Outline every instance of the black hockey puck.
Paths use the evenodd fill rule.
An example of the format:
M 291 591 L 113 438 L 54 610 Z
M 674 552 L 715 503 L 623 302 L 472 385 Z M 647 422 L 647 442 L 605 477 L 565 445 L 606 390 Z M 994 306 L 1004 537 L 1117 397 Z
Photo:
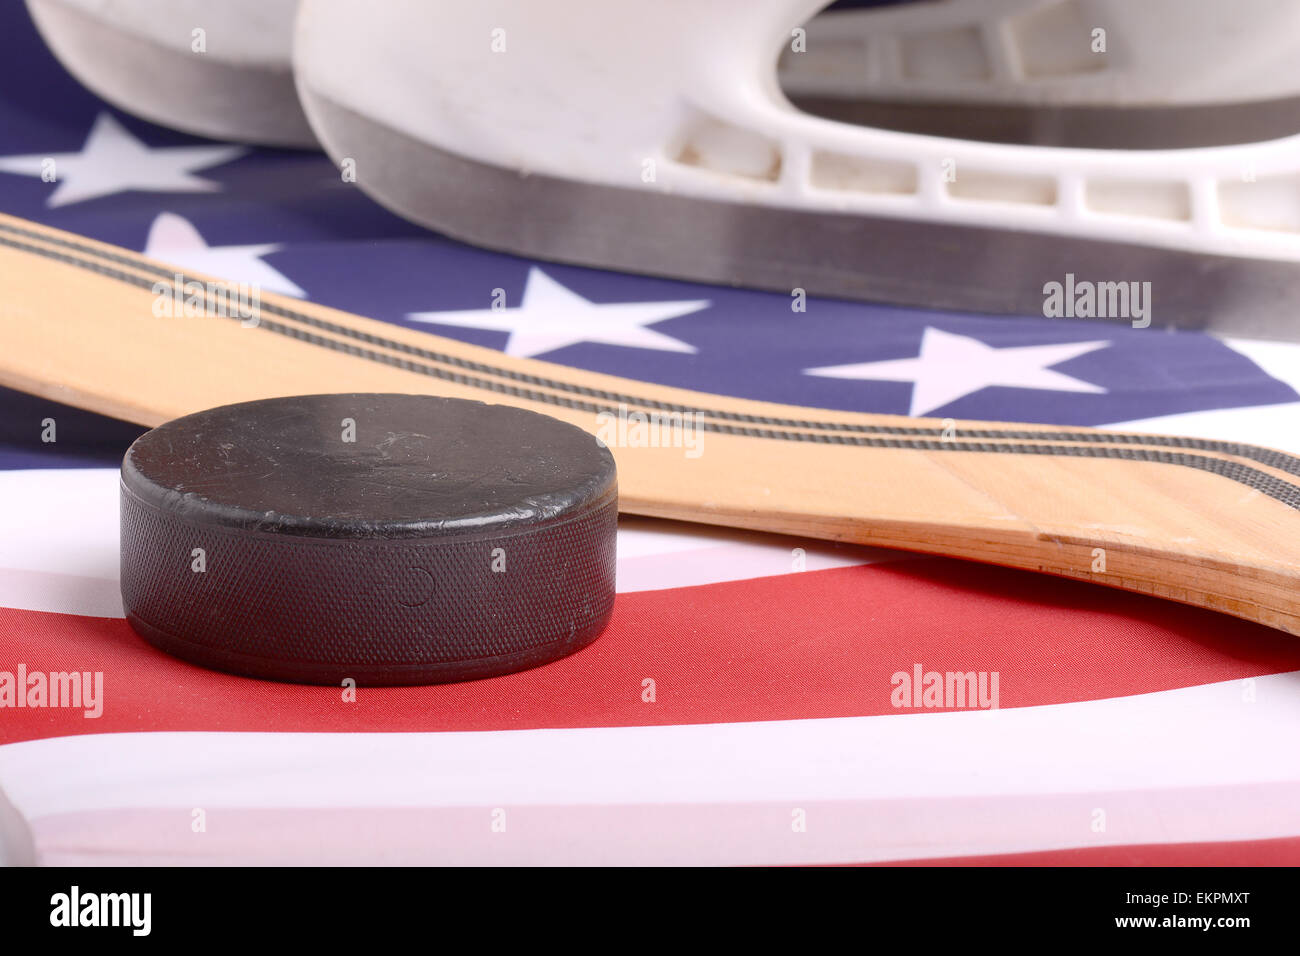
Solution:
M 168 422 L 138 438 L 124 457 L 121 486 L 121 585 L 127 620 L 155 646 L 198 664 L 251 676 L 306 683 L 417 684 L 485 677 L 532 667 L 571 653 L 594 640 L 610 618 L 614 595 L 617 494 L 613 457 L 597 439 L 574 426 L 524 409 L 455 399 L 393 394 L 339 394 L 278 398 L 218 407 Z

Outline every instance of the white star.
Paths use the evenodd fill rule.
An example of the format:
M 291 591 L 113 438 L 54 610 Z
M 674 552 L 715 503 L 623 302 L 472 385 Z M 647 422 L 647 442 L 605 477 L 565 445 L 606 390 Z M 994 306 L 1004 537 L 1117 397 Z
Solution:
M 281 249 L 279 244 L 238 245 L 234 246 L 209 246 L 194 226 L 187 220 L 177 214 L 164 212 L 156 217 L 150 230 L 143 254 L 170 264 L 210 275 L 218 278 L 250 283 L 260 288 L 296 297 L 305 297 L 305 291 L 259 257 Z
M 807 369 L 804 374 L 849 379 L 914 382 L 909 415 L 921 416 L 989 386 L 998 386 L 1086 393 L 1104 393 L 1106 388 L 1051 370 L 1051 366 L 1109 345 L 1109 341 L 1100 341 L 1034 346 L 995 348 L 975 339 L 927 327 L 924 333 L 919 357 Z
M 131 190 L 167 192 L 211 192 L 221 188 L 218 183 L 192 175 L 193 171 L 231 160 L 247 152 L 246 147 L 227 145 L 169 147 L 151 148 L 136 138 L 109 113 L 103 112 L 98 115 L 81 151 L 68 153 L 0 157 L 0 171 L 40 177 L 48 160 L 53 160 L 53 171 L 57 185 L 46 201 L 47 207 L 56 207 Z
M 649 324 L 695 312 L 710 305 L 710 300 L 690 300 L 597 304 L 575 294 L 535 266 L 530 268 L 520 306 L 513 308 L 411 313 L 408 317 L 414 321 L 510 332 L 504 351 L 507 355 L 529 357 L 583 342 L 593 342 L 626 347 L 692 353 L 697 350 L 688 343 L 645 327 Z

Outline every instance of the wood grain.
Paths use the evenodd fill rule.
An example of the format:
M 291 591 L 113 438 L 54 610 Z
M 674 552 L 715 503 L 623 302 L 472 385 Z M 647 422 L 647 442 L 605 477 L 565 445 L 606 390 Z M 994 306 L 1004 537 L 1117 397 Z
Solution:
M 210 406 L 279 395 L 355 391 L 429 393 L 519 405 L 562 418 L 608 439 L 618 462 L 621 509 L 627 512 L 935 553 L 1086 580 L 1201 606 L 1300 634 L 1300 458 L 1243 444 L 1044 426 L 909 418 L 785 406 L 681 390 L 528 360 L 263 292 L 254 324 L 216 313 L 215 299 L 203 296 L 204 315 L 156 315 L 160 295 L 171 296 L 180 270 L 112 246 L 0 215 L 0 384 L 150 426 Z M 656 433 L 676 447 L 620 445 L 616 430 L 619 414 L 679 414 Z M 629 438 L 650 437 L 633 419 Z M 208 278 L 186 272 L 181 284 Z

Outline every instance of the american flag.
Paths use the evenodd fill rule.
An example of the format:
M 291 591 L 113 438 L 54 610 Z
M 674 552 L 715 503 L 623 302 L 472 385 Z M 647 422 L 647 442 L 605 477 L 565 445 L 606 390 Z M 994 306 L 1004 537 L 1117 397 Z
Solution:
M 12 391 L 0 391 L 0 810 L 12 856 L 46 864 L 245 863 L 1286 863 L 1300 856 L 1300 641 L 1270 629 L 1190 607 L 1027 573 L 874 549 L 633 518 L 620 523 L 617 611 L 596 644 L 563 661 L 508 677 L 435 687 L 343 689 L 284 685 L 206 671 L 155 651 L 126 626 L 118 590 L 117 465 L 140 428 Z M 1042 317 L 1001 318 L 816 299 L 794 313 L 790 297 L 528 261 L 461 245 L 395 218 L 344 182 L 324 155 L 208 142 L 119 114 L 75 82 L 45 50 L 20 4 L 0 6 L 0 210 L 147 253 L 164 261 L 518 355 L 700 391 L 853 411 L 1142 429 L 1254 442 L 1300 453 L 1300 346 Z M 20 675 L 102 674 L 102 692 L 79 707 L 18 706 Z M 485 310 L 484 289 L 504 289 L 507 309 Z M 59 181 L 41 178 L 44 159 L 57 160 Z

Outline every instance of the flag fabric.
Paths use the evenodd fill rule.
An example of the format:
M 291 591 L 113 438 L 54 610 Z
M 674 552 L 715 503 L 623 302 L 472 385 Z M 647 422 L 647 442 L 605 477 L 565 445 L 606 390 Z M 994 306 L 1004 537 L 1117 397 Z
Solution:
M 1282 863 L 1300 861 L 1300 641 L 1224 615 L 1067 580 L 898 552 L 635 518 L 620 521 L 617 606 L 608 632 L 576 655 L 527 673 L 418 689 L 290 686 L 211 672 L 171 658 L 141 641 L 124 621 L 118 586 L 118 464 L 140 428 L 5 389 L 0 397 L 0 826 L 9 859 L 53 864 L 146 863 Z M 1129 428 L 1256 442 L 1300 453 L 1300 346 L 1078 320 L 992 317 L 823 300 L 707 286 L 536 262 L 468 247 L 410 225 L 373 204 L 322 155 L 200 141 L 121 114 L 82 88 L 46 52 L 20 5 L 0 10 L 0 209 L 190 268 L 514 354 L 696 390 L 843 410 Z

